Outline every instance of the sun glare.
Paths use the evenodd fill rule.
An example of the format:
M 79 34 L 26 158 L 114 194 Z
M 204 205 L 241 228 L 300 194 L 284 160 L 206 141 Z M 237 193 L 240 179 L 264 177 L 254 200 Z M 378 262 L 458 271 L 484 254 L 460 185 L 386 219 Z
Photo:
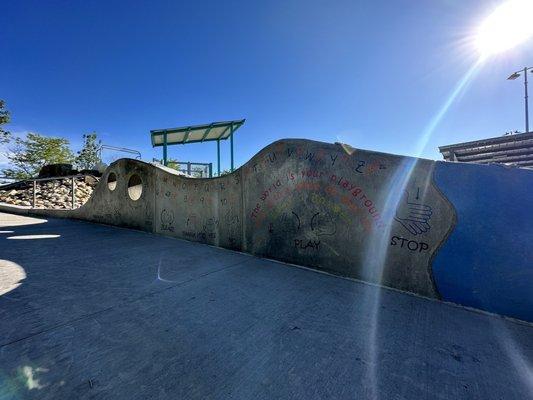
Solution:
M 497 7 L 483 22 L 479 27 L 476 37 L 476 46 L 482 56 L 487 56 L 499 53 L 512 48 L 524 42 L 533 35 L 533 0 L 510 0 Z

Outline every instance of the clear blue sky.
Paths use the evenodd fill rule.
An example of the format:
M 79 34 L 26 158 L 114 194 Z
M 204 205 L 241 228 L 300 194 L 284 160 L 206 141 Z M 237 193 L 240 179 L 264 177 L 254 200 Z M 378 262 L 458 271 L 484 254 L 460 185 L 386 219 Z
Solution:
M 286 0 L 282 1 L 11 1 L 3 3 L 0 14 L 0 98 L 5 99 L 12 114 L 12 132 L 34 131 L 47 135 L 68 137 L 75 148 L 79 146 L 83 132 L 98 131 L 104 143 L 138 149 L 146 160 L 161 155 L 161 148 L 151 149 L 148 130 L 246 117 L 247 122 L 236 135 L 236 161 L 239 166 L 268 143 L 280 138 L 306 138 L 330 142 L 341 141 L 360 148 L 414 156 L 418 139 L 454 87 L 478 57 L 467 40 L 474 27 L 498 2 L 483 0 L 338 1 Z M 440 159 L 436 146 L 499 135 L 509 130 L 523 130 L 523 83 L 505 80 L 511 72 L 533 63 L 532 42 L 488 60 L 448 111 L 422 151 L 422 157 Z M 216 161 L 216 143 L 171 147 L 170 157 L 188 160 Z M 223 151 L 223 167 L 229 164 L 228 151 Z

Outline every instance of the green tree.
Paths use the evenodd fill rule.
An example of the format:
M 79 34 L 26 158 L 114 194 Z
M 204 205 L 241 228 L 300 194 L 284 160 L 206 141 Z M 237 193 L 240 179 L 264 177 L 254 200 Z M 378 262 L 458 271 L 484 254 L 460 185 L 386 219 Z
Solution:
M 83 135 L 84 144 L 82 149 L 77 152 L 77 156 L 75 162 L 76 167 L 81 170 L 84 169 L 93 169 L 97 164 L 101 160 L 99 155 L 101 146 L 101 141 L 97 140 L 97 136 L 96 131 L 92 133 Z
M 10 115 L 9 111 L 5 108 L 5 101 L 0 99 L 0 144 L 4 144 L 9 142 L 10 138 L 10 132 L 6 131 L 1 126 L 10 122 Z
M 60 163 L 72 163 L 74 157 L 69 147 L 69 142 L 66 138 L 48 137 L 35 133 L 28 133 L 25 138 L 15 138 L 13 147 L 8 150 L 7 157 L 11 167 L 3 170 L 5 176 L 17 179 L 25 179 L 37 176 L 39 171 L 44 165 Z
M 180 171 L 180 170 L 182 167 L 179 163 L 173 160 L 168 160 L 167 165 L 167 167 Z

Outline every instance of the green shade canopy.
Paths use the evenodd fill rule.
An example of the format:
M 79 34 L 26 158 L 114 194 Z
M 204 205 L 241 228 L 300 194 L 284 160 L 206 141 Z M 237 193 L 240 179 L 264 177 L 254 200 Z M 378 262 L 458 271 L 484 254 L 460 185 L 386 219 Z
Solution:
M 167 154 L 167 147 L 170 145 L 195 143 L 207 141 L 217 141 L 217 164 L 218 174 L 220 177 L 220 140 L 230 139 L 231 159 L 231 172 L 234 168 L 233 133 L 245 122 L 245 119 L 231 121 L 215 122 L 209 124 L 186 126 L 185 127 L 161 129 L 150 130 L 152 147 L 163 147 L 163 163 L 166 167 L 168 163 Z
M 245 121 L 245 119 L 240 120 L 216 122 L 208 124 L 188 126 L 175 128 L 160 129 L 150 130 L 152 147 L 165 146 L 165 134 L 166 136 L 166 145 L 184 144 L 208 141 L 228 139 Z

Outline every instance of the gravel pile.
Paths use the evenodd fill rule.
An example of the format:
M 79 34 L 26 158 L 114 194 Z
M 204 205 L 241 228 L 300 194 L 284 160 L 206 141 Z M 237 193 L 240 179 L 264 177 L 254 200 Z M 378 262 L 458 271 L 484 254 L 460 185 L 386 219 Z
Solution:
M 35 208 L 48 209 L 72 209 L 72 178 L 59 178 L 51 181 L 37 182 L 36 191 L 36 201 Z M 29 182 L 28 186 L 18 189 L 0 190 L 0 202 L 10 204 L 21 206 L 32 207 L 33 203 L 33 183 Z M 85 203 L 90 197 L 98 182 L 98 178 L 91 176 L 80 177 L 75 179 L 75 208 L 79 207 Z

